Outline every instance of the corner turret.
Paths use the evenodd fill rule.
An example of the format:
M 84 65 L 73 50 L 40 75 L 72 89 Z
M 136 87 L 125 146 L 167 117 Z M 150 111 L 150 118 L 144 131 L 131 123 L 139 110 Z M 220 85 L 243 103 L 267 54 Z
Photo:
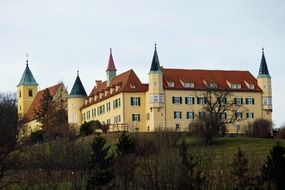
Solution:
M 162 130 L 162 128 L 166 127 L 165 124 L 165 110 L 164 112 L 165 106 L 165 96 L 163 86 L 163 73 L 160 64 L 158 56 L 156 44 L 155 43 L 155 48 L 153 57 L 149 74 L 148 73 L 149 79 L 149 89 L 148 93 L 149 105 L 148 103 L 150 114 L 150 120 L 148 124 L 149 131 Z
M 264 53 L 264 48 L 262 48 L 262 56 L 259 71 L 257 78 L 258 84 L 260 88 L 261 88 L 263 92 L 262 97 L 263 117 L 265 119 L 272 120 L 272 94 L 271 77 L 269 73 L 268 67 L 267 64 Z
M 85 99 L 87 96 L 86 92 L 79 76 L 79 71 L 77 71 L 77 76 L 73 86 L 70 93 L 68 97 L 68 123 L 72 125 L 75 125 L 75 127 L 80 127 L 82 123 L 82 115 L 80 110 L 81 108 L 84 104 Z

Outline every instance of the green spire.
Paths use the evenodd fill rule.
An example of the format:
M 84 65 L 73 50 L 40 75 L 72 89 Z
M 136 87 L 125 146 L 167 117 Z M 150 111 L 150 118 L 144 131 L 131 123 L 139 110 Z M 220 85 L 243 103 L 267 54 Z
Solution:
M 38 86 L 38 84 L 35 79 L 28 65 L 28 60 L 26 60 L 26 67 L 19 83 L 17 86 L 17 87 L 20 86 L 26 85 L 31 86 Z
M 87 95 L 83 85 L 80 79 L 79 75 L 79 71 L 77 69 L 77 76 L 71 91 L 69 97 L 70 98 L 77 98 L 86 97 Z
M 270 76 L 266 61 L 264 53 L 264 48 L 262 48 L 262 55 L 259 71 L 258 76 L 259 78 L 268 77 L 270 78 Z
M 150 72 L 156 72 L 161 71 L 159 60 L 157 52 L 157 48 L 155 43 L 155 49 L 152 62 L 150 70 Z

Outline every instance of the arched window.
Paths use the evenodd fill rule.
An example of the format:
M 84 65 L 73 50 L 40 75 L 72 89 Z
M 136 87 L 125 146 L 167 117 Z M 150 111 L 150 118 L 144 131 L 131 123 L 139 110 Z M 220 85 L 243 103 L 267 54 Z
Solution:
M 33 91 L 30 89 L 29 88 L 28 95 L 30 97 L 34 96 L 33 95 Z

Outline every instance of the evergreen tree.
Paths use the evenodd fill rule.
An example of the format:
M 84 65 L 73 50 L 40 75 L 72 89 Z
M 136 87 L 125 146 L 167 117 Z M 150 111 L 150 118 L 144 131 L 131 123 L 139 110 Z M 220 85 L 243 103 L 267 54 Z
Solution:
M 40 105 L 38 109 L 39 110 L 34 110 L 34 115 L 37 122 L 41 123 L 44 129 L 49 129 L 50 126 L 52 121 L 52 117 L 54 109 L 52 108 L 54 107 L 53 102 L 53 97 L 50 93 L 48 89 L 45 89 L 43 93 L 43 95 L 40 101 Z
M 136 145 L 134 139 L 130 137 L 130 135 L 125 132 L 123 132 L 119 138 L 119 140 L 117 144 L 116 145 L 117 149 L 116 151 L 118 155 L 117 159 L 116 160 L 116 170 L 118 174 L 118 175 L 115 176 L 121 177 L 120 185 L 121 189 L 128 190 L 126 189 L 131 189 L 131 183 L 133 180 L 135 171 L 137 166 L 136 161 L 137 158 L 135 154 L 136 149 Z
M 116 143 L 117 149 L 117 153 L 118 155 L 122 155 L 122 156 L 130 154 L 135 152 L 136 146 L 134 139 L 130 137 L 130 135 L 125 132 L 123 132 L 119 138 L 119 140 L 117 144 Z
M 268 188 L 270 189 L 272 184 L 274 184 L 277 190 L 284 190 L 285 188 L 285 148 L 279 143 L 277 143 L 277 144 L 273 146 L 271 150 L 269 156 L 268 154 L 267 159 L 265 163 L 262 168 L 262 176 L 264 180 L 268 182 Z
M 203 168 L 199 166 L 201 165 L 200 161 L 195 159 L 193 155 L 189 154 L 188 150 L 190 146 L 186 143 L 184 139 L 183 139 L 181 143 L 178 147 L 179 153 L 181 160 L 179 166 L 180 171 L 178 180 L 177 189 L 182 190 L 187 189 L 191 190 L 198 189 L 202 189 L 202 188 L 205 183 L 205 178 L 203 175 Z
M 89 165 L 89 175 L 87 181 L 87 188 L 85 189 L 91 190 L 96 188 L 101 190 L 102 189 L 107 189 L 109 188 L 114 176 L 113 167 L 113 161 L 114 155 L 109 153 L 110 146 L 106 146 L 106 139 L 102 137 L 98 136 L 97 135 L 91 145 L 92 151 L 91 159 Z
M 245 190 L 249 186 L 249 182 L 250 182 L 248 171 L 249 172 L 248 164 L 248 160 L 245 154 L 239 147 L 238 150 L 236 154 L 234 154 L 234 157 L 232 163 L 232 168 L 231 172 L 234 177 L 235 185 L 234 183 L 235 189 Z

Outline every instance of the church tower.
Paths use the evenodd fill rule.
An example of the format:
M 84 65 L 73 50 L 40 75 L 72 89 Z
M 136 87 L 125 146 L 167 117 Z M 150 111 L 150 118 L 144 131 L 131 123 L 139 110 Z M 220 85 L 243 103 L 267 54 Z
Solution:
M 107 83 L 108 87 L 111 81 L 116 75 L 116 70 L 117 70 L 115 66 L 112 54 L 112 50 L 110 47 L 110 52 L 108 64 L 106 71 L 107 79 Z
M 163 84 L 163 76 L 162 69 L 160 65 L 157 50 L 156 44 L 155 43 L 155 48 L 151 66 L 149 74 L 148 73 L 149 79 L 149 96 L 150 118 L 149 117 L 150 121 L 149 131 L 160 130 L 164 129 L 166 127 L 165 124 L 165 106 Z
M 26 67 L 23 73 L 20 81 L 17 86 L 17 90 L 18 108 L 18 118 L 19 120 L 22 119 L 27 112 L 33 101 L 38 91 L 38 84 L 35 79 L 29 67 L 28 61 L 28 57 L 26 60 Z
M 77 76 L 73 86 L 70 93 L 68 97 L 68 123 L 71 124 L 75 125 L 76 127 L 80 127 L 82 123 L 82 115 L 80 109 L 84 104 L 85 99 L 87 96 L 86 92 L 79 76 L 79 71 L 77 71 Z
M 259 87 L 263 90 L 262 98 L 263 116 L 264 119 L 272 120 L 272 93 L 271 78 L 267 65 L 264 53 L 264 48 L 262 48 L 262 56 L 259 71 L 257 79 Z

